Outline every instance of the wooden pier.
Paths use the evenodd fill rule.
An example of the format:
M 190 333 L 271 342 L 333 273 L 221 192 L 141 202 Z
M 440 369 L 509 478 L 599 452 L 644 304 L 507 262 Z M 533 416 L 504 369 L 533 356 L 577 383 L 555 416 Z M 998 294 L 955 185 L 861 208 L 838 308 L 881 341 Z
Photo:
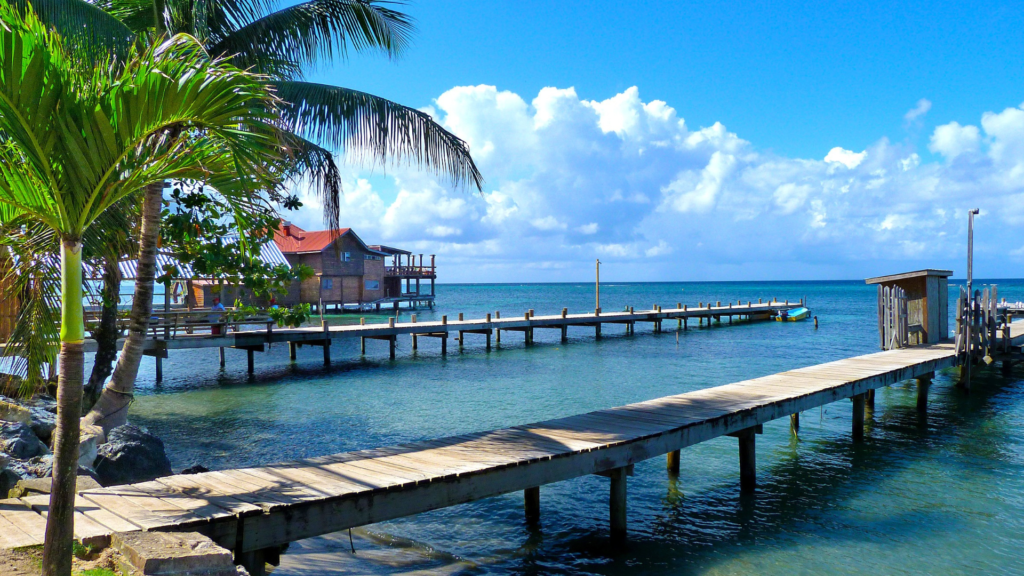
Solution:
M 596 311 L 582 314 L 571 314 L 563 307 L 561 314 L 538 316 L 531 311 L 504 317 L 498 312 L 474 319 L 464 319 L 461 313 L 456 320 L 443 315 L 440 321 L 418 322 L 415 314 L 409 315 L 409 321 L 397 322 L 391 317 L 386 323 L 331 326 L 325 323 L 318 327 L 280 328 L 265 320 L 260 321 L 265 327 L 257 329 L 242 329 L 216 335 L 196 327 L 189 333 L 185 324 L 172 330 L 162 324 L 155 324 L 144 347 L 144 354 L 155 357 L 157 382 L 163 379 L 162 360 L 173 350 L 220 348 L 223 367 L 225 349 L 244 350 L 247 354 L 248 373 L 254 373 L 255 352 L 264 352 L 271 344 L 288 344 L 291 360 L 297 359 L 297 346 L 322 346 L 325 366 L 330 364 L 330 348 L 335 339 L 360 338 L 361 350 L 365 355 L 367 339 L 388 341 L 390 358 L 395 359 L 398 337 L 410 336 L 413 350 L 417 350 L 419 337 L 440 338 L 442 355 L 448 352 L 448 339 L 457 336 L 460 348 L 468 335 L 482 335 L 487 349 L 491 348 L 492 336 L 500 344 L 503 332 L 523 332 L 525 344 L 533 344 L 535 330 L 555 329 L 560 331 L 562 343 L 568 341 L 568 328 L 573 327 L 592 327 L 596 338 L 600 338 L 604 324 L 623 325 L 627 334 L 633 334 L 636 323 L 649 323 L 655 332 L 661 332 L 665 322 L 675 322 L 675 329 L 687 330 L 695 321 L 698 326 L 735 319 L 754 320 L 769 320 L 783 311 L 803 306 L 806 301 L 769 301 L 684 305 L 680 302 L 670 309 L 656 305 L 650 309 L 615 312 Z M 94 352 L 97 346 L 93 340 L 85 340 L 85 352 Z M 210 328 L 210 322 L 190 326 Z M 245 320 L 233 323 L 245 325 Z
M 101 542 L 115 531 L 152 530 L 197 530 L 235 552 L 236 560 L 257 576 L 264 574 L 266 562 L 275 563 L 282 545 L 301 539 L 522 490 L 527 519 L 540 515 L 540 488 L 545 485 L 594 473 L 610 478 L 609 520 L 612 534 L 621 538 L 627 529 L 626 490 L 633 464 L 667 454 L 669 471 L 679 466 L 679 450 L 726 434 L 738 438 L 741 491 L 756 489 L 755 446 L 762 424 L 845 399 L 852 399 L 852 436 L 857 440 L 864 435 L 864 407 L 872 403 L 876 389 L 916 377 L 920 381 L 921 409 L 926 409 L 928 384 L 935 371 L 958 365 L 956 346 L 949 342 L 895 349 L 789 371 L 745 381 L 589 413 L 503 429 L 243 469 L 172 476 L 145 483 L 82 491 L 77 498 L 75 522 L 76 537 L 86 542 Z M 0 547 L 12 548 L 42 543 L 48 496 L 0 501 Z M 1024 340 L 1024 321 L 1009 325 L 1004 348 L 1018 355 Z M 524 318 L 519 328 L 537 328 Z M 479 323 L 467 322 L 462 329 Z

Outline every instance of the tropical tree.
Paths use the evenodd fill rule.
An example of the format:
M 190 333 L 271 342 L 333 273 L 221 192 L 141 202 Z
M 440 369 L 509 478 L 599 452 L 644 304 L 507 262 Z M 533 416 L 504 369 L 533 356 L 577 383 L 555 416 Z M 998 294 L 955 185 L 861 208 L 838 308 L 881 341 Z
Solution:
M 480 189 L 482 178 L 473 161 L 466 143 L 441 127 L 426 113 L 357 90 L 304 81 L 304 70 L 338 57 L 346 58 L 350 51 L 379 51 L 390 57 L 400 56 L 408 46 L 413 27 L 410 17 L 392 8 L 402 3 L 383 0 L 310 0 L 276 10 L 281 0 L 37 0 L 16 0 L 33 6 L 47 22 L 80 47 L 81 53 L 119 53 L 132 43 L 160 37 L 165 33 L 187 33 L 200 40 L 212 56 L 230 58 L 235 65 L 263 74 L 281 100 L 281 126 L 287 132 L 294 173 L 309 182 L 320 196 L 327 227 L 335 230 L 339 224 L 341 185 L 334 150 L 343 150 L 349 159 L 378 165 L 391 161 L 415 163 L 447 177 L 456 186 L 467 183 Z M 85 422 L 102 425 L 107 430 L 125 423 L 143 351 L 146 330 L 130 330 L 110 380 Z M 143 227 L 136 288 L 131 315 L 133 327 L 151 317 L 155 260 L 158 226 Z M 160 188 L 147 188 L 143 209 L 143 222 L 155 218 Z
M 184 34 L 144 50 L 128 49 L 122 67 L 103 62 L 87 67 L 71 56 L 63 38 L 39 21 L 31 11 L 20 10 L 0 0 L 0 222 L 23 221 L 39 223 L 54 231 L 60 240 L 61 305 L 57 427 L 55 431 L 53 477 L 43 556 L 43 575 L 70 575 L 84 357 L 82 238 L 87 229 L 108 209 L 128 195 L 172 178 L 200 180 L 229 174 L 253 187 L 252 193 L 277 186 L 282 170 L 281 145 L 274 124 L 278 100 L 269 92 L 262 78 L 209 56 L 198 41 Z M 143 228 L 159 223 L 143 221 Z

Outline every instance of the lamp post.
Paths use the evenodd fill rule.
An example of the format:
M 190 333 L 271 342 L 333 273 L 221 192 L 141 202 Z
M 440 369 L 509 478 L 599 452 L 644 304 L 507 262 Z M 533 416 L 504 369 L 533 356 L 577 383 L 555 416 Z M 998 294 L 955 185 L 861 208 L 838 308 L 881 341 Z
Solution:
M 963 377 L 965 388 L 970 390 L 971 364 L 973 360 L 973 329 L 975 316 L 973 287 L 973 224 L 975 215 L 979 214 L 980 210 L 976 208 L 968 211 L 969 220 L 968 225 L 967 270 L 967 312 L 965 322 L 965 349 L 967 353 L 964 365 L 964 372 Z
M 600 260 L 596 258 L 596 273 L 595 296 L 595 306 L 596 310 L 600 310 Z

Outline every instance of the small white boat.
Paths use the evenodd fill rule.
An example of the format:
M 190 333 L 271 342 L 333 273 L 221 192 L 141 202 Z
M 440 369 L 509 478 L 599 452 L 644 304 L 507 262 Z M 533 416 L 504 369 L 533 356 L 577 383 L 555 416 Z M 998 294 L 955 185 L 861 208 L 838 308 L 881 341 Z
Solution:
M 776 321 L 798 321 L 807 319 L 810 315 L 810 310 L 804 307 L 800 307 L 792 309 L 780 311 L 776 317 Z

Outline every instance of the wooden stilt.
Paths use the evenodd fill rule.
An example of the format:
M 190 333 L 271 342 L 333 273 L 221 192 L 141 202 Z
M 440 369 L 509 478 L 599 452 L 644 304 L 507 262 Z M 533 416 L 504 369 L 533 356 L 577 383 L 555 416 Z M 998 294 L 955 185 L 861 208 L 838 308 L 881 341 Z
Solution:
M 491 350 L 491 340 L 492 336 L 490 331 L 489 330 L 486 334 L 486 350 L 489 351 Z
M 365 356 L 366 352 L 366 338 L 364 337 L 360 337 L 360 354 Z
M 524 490 L 524 502 L 525 516 L 527 523 L 533 525 L 538 523 L 540 519 L 540 487 L 533 487 Z
M 247 349 L 247 371 L 250 375 L 254 374 L 254 351 L 251 349 Z
M 294 362 L 297 358 L 297 344 L 294 342 L 288 342 L 289 354 L 289 359 Z
M 156 382 L 162 382 L 163 378 L 162 361 L 162 357 L 156 356 L 155 360 L 156 362 Z
M 667 457 L 667 468 L 668 472 L 672 475 L 678 475 L 680 471 L 680 451 L 678 450 L 668 452 Z
M 441 351 L 442 355 L 446 355 L 447 353 L 447 345 L 448 335 L 444 334 L 441 339 Z
M 852 396 L 853 409 L 852 418 L 852 435 L 854 440 L 862 440 L 864 433 L 865 393 Z
M 931 378 L 919 378 L 917 381 L 917 397 L 916 406 L 919 413 L 927 413 L 928 403 L 928 394 L 931 383 Z
M 418 347 L 418 337 L 415 333 L 412 336 L 412 349 L 417 351 Z
M 389 340 L 389 356 L 391 360 L 396 360 L 396 350 L 397 336 L 391 336 Z
M 220 346 L 219 351 L 219 359 L 220 367 L 223 368 L 225 367 L 225 355 L 224 348 Z
M 235 552 L 235 564 L 241 564 L 251 576 L 266 576 L 266 564 L 264 550 L 257 550 L 246 552 Z
M 601 334 L 602 326 L 600 323 L 595 323 L 595 337 L 597 338 L 601 338 Z
M 627 485 L 627 467 L 620 467 L 610 471 L 609 475 L 611 480 L 610 493 L 610 527 L 612 538 L 620 540 L 625 538 L 627 533 L 627 514 L 626 507 Z
M 800 413 L 796 413 L 790 415 L 791 432 L 796 433 L 799 431 L 800 423 Z
M 461 350 L 463 348 L 464 340 L 464 332 L 460 330 L 458 333 L 458 342 L 459 342 L 458 346 Z M 462 313 L 460 313 L 460 321 L 461 319 Z
M 874 411 L 875 405 L 875 389 L 870 389 L 865 394 L 865 399 L 866 409 Z
M 753 429 L 749 429 L 738 435 L 739 447 L 740 475 L 740 487 L 742 493 L 753 493 L 756 489 L 756 462 L 755 441 L 756 435 Z

